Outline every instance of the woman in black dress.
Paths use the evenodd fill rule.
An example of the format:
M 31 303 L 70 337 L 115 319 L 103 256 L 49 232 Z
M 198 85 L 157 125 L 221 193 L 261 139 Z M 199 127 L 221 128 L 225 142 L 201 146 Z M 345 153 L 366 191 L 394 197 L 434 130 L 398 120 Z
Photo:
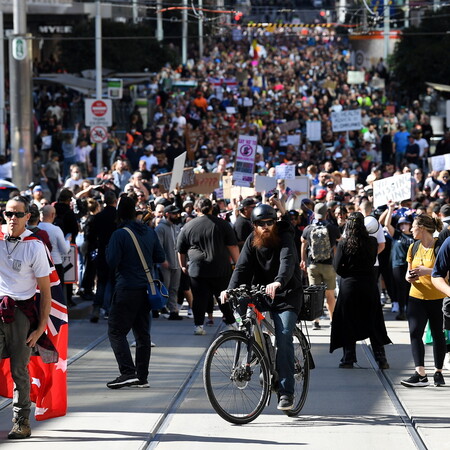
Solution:
M 378 246 L 376 238 L 369 236 L 364 224 L 364 216 L 359 212 L 350 214 L 346 224 L 344 238 L 338 244 L 334 262 L 335 270 L 341 278 L 340 289 L 333 318 L 330 347 L 330 353 L 339 348 L 343 348 L 343 356 L 339 365 L 340 368 L 353 368 L 353 364 L 357 362 L 356 355 L 356 342 L 370 337 L 373 354 L 380 369 L 389 369 L 384 350 L 384 345 L 391 343 L 386 331 L 381 305 L 378 298 L 375 272 L 374 267 Z

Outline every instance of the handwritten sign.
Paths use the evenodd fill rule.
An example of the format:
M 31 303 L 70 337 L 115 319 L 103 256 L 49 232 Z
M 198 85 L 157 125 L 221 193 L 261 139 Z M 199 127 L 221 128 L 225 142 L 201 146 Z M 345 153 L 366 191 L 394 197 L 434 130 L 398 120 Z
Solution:
M 349 110 L 338 112 L 334 112 L 331 114 L 332 128 L 333 132 L 349 131 L 354 130 L 359 130 L 362 128 L 361 115 L 361 110 L 359 109 L 357 110 Z
M 198 194 L 211 194 L 214 190 L 218 188 L 219 186 L 221 175 L 220 173 L 199 173 L 195 175 L 195 181 L 193 185 L 186 188 L 187 191 Z
M 285 184 L 286 188 L 288 188 L 296 194 L 298 200 L 302 201 L 301 200 L 305 198 L 309 198 L 310 192 L 310 181 L 309 177 L 305 176 L 301 176 L 291 179 L 286 179 Z
M 348 71 L 347 74 L 347 84 L 361 84 L 365 82 L 365 72 L 363 71 Z
M 274 177 L 263 176 L 259 175 L 255 175 L 254 184 L 256 193 L 257 192 L 261 192 L 265 191 L 267 192 L 271 191 L 275 189 L 277 184 L 276 182 L 276 178 Z
M 300 128 L 300 124 L 298 120 L 294 120 L 292 121 L 291 121 L 279 124 L 278 127 L 279 128 L 281 132 L 287 132 L 291 130 Z
M 428 159 L 431 167 L 431 170 L 436 171 L 440 171 L 450 169 L 450 154 L 444 154 L 446 155 L 442 155 L 434 156 Z
M 375 181 L 373 184 L 374 202 L 374 207 L 376 208 L 386 204 L 390 200 L 397 202 L 411 198 L 411 175 L 407 172 L 406 174 L 394 176 Z
M 287 144 L 290 145 L 291 145 L 297 148 L 300 146 L 300 140 L 301 136 L 298 134 L 294 134 L 296 135 L 288 135 L 287 138 Z
M 306 135 L 308 140 L 312 142 L 313 141 L 320 141 L 321 139 L 321 121 L 307 121 L 306 124 Z
M 279 179 L 294 179 L 295 177 L 295 166 L 293 165 L 289 165 L 284 164 L 276 166 L 276 178 Z

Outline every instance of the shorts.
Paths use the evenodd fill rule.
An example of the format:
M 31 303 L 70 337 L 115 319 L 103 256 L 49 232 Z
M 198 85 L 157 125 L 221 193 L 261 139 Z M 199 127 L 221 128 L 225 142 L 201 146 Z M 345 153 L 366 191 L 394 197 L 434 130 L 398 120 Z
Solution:
M 327 290 L 334 290 L 336 287 L 336 273 L 332 264 L 318 264 L 312 264 L 307 267 L 307 271 L 310 285 L 315 285 L 323 283 L 327 284 Z

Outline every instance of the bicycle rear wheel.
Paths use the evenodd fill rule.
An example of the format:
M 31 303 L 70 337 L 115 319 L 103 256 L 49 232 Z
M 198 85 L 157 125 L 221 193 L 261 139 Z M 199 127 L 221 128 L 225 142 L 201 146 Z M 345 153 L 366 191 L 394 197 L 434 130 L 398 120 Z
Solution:
M 300 412 L 304 405 L 306 400 L 309 386 L 310 370 L 309 345 L 302 331 L 296 327 L 293 333 L 294 354 L 295 360 L 295 372 L 294 376 L 295 380 L 294 391 L 294 407 L 290 410 L 284 411 L 286 415 L 293 417 L 297 416 Z
M 211 345 L 207 353 L 204 365 L 203 376 L 206 393 L 211 404 L 216 412 L 226 421 L 236 424 L 246 424 L 257 418 L 267 403 L 270 392 L 270 373 L 267 361 L 261 349 L 257 344 L 253 344 L 250 367 L 246 368 L 248 339 L 242 332 L 227 332 L 219 336 Z

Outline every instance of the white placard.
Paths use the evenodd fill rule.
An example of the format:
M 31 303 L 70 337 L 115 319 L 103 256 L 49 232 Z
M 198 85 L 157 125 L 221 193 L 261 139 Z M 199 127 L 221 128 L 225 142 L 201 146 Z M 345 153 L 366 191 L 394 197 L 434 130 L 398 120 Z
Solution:
M 341 180 L 341 185 L 343 189 L 345 192 L 354 191 L 356 190 L 356 185 L 355 178 L 345 177 L 344 176 Z
M 307 139 L 310 141 L 320 141 L 321 139 L 321 121 L 307 121 L 306 124 L 306 129 Z
M 271 177 L 259 175 L 255 175 L 254 184 L 256 193 L 257 192 L 264 192 L 262 191 L 268 192 L 275 189 L 277 184 L 276 179 L 275 177 Z
M 183 153 L 174 159 L 174 163 L 170 185 L 169 192 L 173 192 L 174 188 L 175 190 L 177 186 L 181 186 L 182 182 L 184 165 L 185 165 L 186 155 L 187 151 Z
M 252 107 L 253 105 L 253 99 L 251 99 L 247 97 L 246 96 L 243 100 L 243 106 L 246 107 Z
M 349 110 L 338 112 L 331 113 L 332 127 L 333 132 L 349 131 L 354 130 L 359 130 L 362 128 L 361 115 L 361 110 L 360 109 L 356 110 Z
M 70 249 L 68 253 L 62 256 L 62 264 L 64 272 L 64 284 L 73 284 L 78 282 L 78 266 L 77 268 L 78 260 L 78 253 L 76 244 L 71 244 Z
M 227 107 L 226 108 L 226 113 L 229 114 L 236 114 L 236 108 L 234 107 L 229 107 L 231 106 Z
M 406 174 L 394 176 L 375 181 L 373 184 L 374 202 L 374 208 L 384 205 L 390 200 L 398 202 L 411 198 L 411 174 L 407 173 Z
M 289 165 L 284 164 L 276 166 L 276 179 L 294 179 L 295 177 L 295 166 L 293 165 Z
M 440 155 L 429 158 L 429 160 L 431 163 L 431 169 L 435 171 L 448 170 L 450 169 L 450 154 L 446 154 L 444 155 Z
M 302 137 L 298 134 L 294 135 L 288 135 L 287 138 L 287 144 L 289 145 L 293 145 L 293 146 L 298 148 L 300 145 L 300 137 Z
M 347 84 L 361 84 L 365 82 L 365 72 L 363 71 L 348 71 L 347 74 Z
M 285 183 L 286 189 L 288 188 L 295 192 L 297 192 L 297 196 L 300 200 L 304 198 L 309 198 L 310 194 L 310 181 L 309 177 L 305 176 L 300 176 L 293 179 L 286 179 Z

